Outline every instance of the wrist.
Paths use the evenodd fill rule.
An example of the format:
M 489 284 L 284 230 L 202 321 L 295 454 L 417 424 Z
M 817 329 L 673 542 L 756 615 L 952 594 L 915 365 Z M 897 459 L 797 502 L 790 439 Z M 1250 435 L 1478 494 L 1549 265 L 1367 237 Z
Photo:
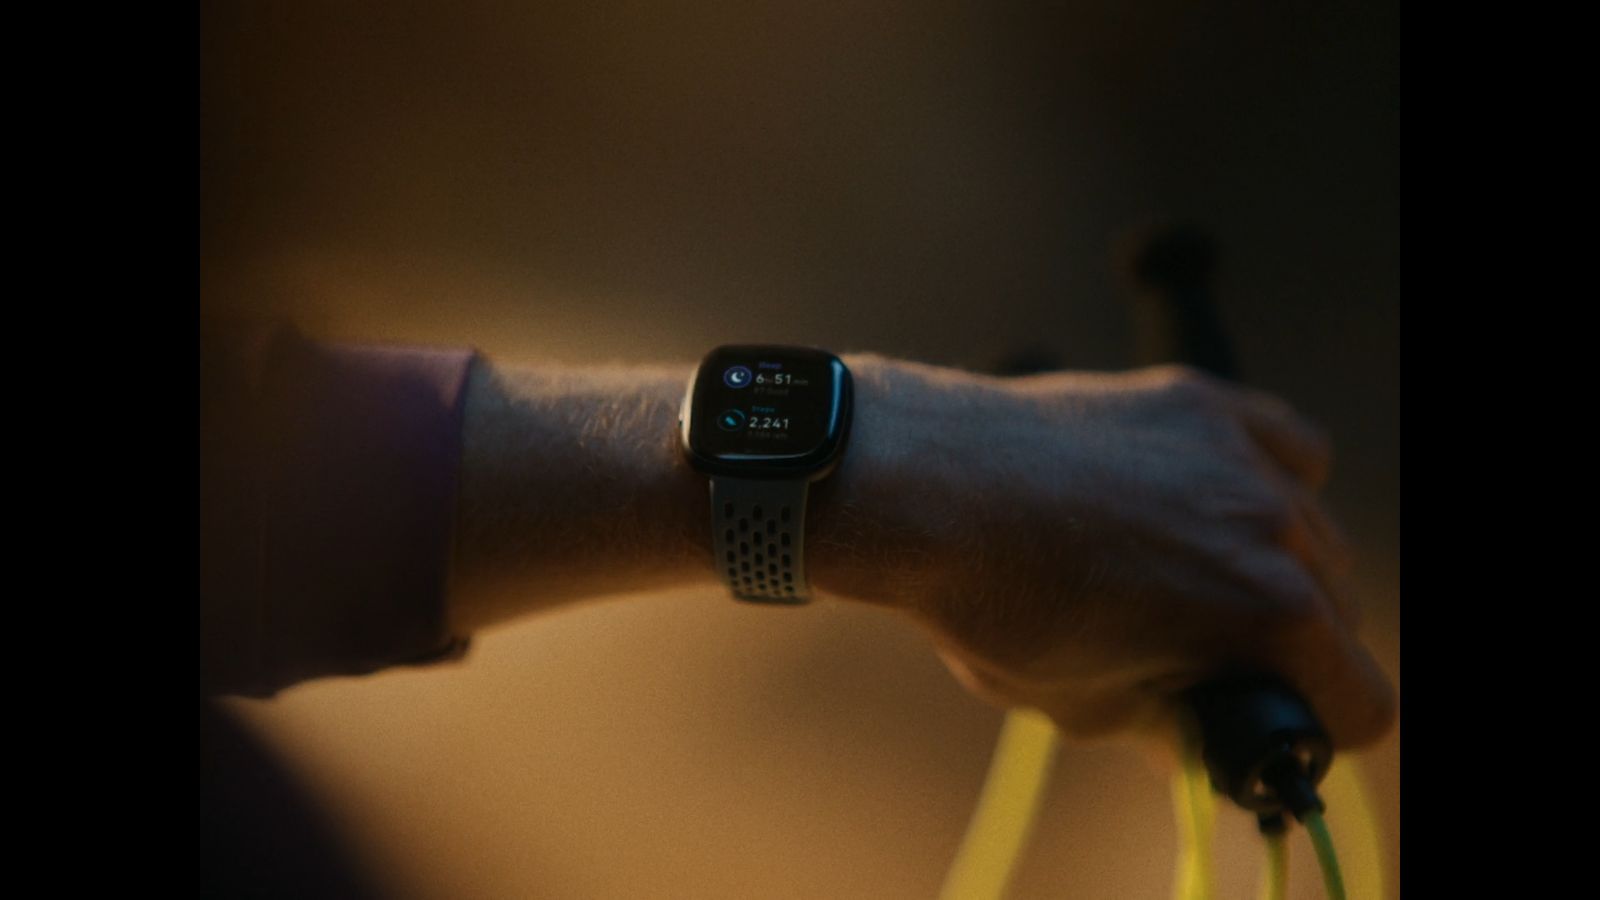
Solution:
M 908 609 L 930 593 L 929 587 L 946 581 L 959 562 L 959 533 L 952 520 L 960 518 L 952 499 L 961 496 L 962 467 L 971 454 L 964 445 L 992 392 L 1004 389 L 990 379 L 957 371 L 870 355 L 846 356 L 855 381 L 856 409 L 850 445 L 834 475 L 812 486 L 811 579 L 821 591 L 850 599 Z M 954 418 L 963 419 L 960 428 L 951 427 Z

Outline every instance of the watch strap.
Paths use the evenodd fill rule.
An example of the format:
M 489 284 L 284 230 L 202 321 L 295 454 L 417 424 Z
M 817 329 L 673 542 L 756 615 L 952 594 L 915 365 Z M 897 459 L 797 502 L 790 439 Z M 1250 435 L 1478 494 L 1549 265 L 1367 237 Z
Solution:
M 805 480 L 744 479 L 718 476 L 710 478 L 714 558 L 719 575 L 738 599 L 757 602 L 799 604 L 809 601 L 809 587 L 806 581 L 803 551 L 805 511 L 809 482 Z

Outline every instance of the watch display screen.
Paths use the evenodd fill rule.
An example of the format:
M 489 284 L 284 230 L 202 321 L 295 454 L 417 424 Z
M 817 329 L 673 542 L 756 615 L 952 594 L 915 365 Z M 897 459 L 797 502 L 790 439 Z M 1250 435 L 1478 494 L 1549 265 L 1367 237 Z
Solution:
M 688 438 L 692 451 L 703 458 L 725 461 L 796 460 L 831 456 L 841 436 L 848 375 L 837 358 L 824 352 L 792 347 L 732 346 L 715 349 L 702 363 L 695 380 Z

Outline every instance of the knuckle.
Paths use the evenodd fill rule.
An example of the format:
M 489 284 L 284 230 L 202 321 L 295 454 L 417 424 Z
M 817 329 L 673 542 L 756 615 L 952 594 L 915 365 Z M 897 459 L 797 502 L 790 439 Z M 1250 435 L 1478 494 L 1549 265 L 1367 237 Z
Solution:
M 1157 384 L 1168 392 L 1180 395 L 1192 395 L 1209 392 L 1213 387 L 1211 378 L 1195 367 L 1179 363 L 1169 363 L 1154 367 L 1154 372 Z
M 1195 367 L 1186 364 L 1168 362 L 1155 365 L 1150 367 L 1150 371 L 1160 380 L 1166 383 L 1193 378 L 1199 373 Z
M 1231 419 L 1232 416 L 1216 415 L 1228 411 L 1229 405 L 1226 394 L 1227 388 L 1207 374 L 1187 368 L 1166 384 L 1164 392 L 1173 402 L 1192 410 L 1197 410 L 1214 419 Z
M 1269 593 L 1271 601 L 1265 612 L 1265 624 L 1275 632 L 1293 632 L 1320 625 L 1323 615 L 1323 601 L 1315 581 L 1298 563 L 1285 559 L 1266 580 L 1263 586 Z

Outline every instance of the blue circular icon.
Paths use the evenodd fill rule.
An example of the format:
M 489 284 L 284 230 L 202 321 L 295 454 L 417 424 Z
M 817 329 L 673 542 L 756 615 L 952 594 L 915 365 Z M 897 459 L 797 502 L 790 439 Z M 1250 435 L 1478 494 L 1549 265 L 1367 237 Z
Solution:
M 729 409 L 720 414 L 718 418 L 718 425 L 722 430 L 731 432 L 740 430 L 746 421 L 746 414 L 736 409 Z
M 724 383 L 733 388 L 742 388 L 749 385 L 752 380 L 752 373 L 750 369 L 742 365 L 736 365 L 726 370 L 724 374 Z

